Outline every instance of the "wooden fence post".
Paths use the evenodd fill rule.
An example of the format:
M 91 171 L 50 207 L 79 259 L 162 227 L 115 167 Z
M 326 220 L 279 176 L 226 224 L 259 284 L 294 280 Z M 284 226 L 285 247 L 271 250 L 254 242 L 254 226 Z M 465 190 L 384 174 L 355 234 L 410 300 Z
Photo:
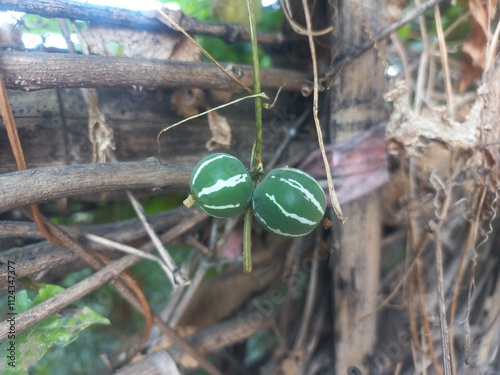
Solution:
M 365 197 L 343 206 L 344 214 L 350 218 L 344 225 L 337 225 L 334 234 L 337 247 L 334 251 L 332 273 L 333 308 L 335 332 L 334 356 L 335 360 L 335 374 L 345 375 L 349 366 L 357 366 L 366 374 L 372 373 L 370 366 L 363 363 L 366 356 L 372 352 L 375 341 L 377 317 L 375 312 L 378 300 L 379 271 L 382 223 L 380 197 L 377 191 Z M 370 49 L 353 61 L 345 64 L 331 87 L 330 121 L 332 140 L 337 142 L 349 139 L 357 132 L 377 124 L 386 118 L 383 97 L 387 81 L 384 75 L 385 64 L 376 49 Z M 361 2 L 357 0 L 338 0 L 331 19 L 335 30 L 331 46 L 336 58 L 349 53 L 357 46 L 369 40 L 369 33 L 376 32 L 383 24 L 382 12 L 386 3 L 382 0 L 369 0 Z

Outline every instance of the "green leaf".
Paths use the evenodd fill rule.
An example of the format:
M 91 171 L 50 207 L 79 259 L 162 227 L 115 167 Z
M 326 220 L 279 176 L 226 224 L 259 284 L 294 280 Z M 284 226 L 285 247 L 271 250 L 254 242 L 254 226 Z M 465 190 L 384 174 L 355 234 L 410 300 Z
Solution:
M 399 28 L 396 33 L 399 38 L 404 41 L 406 41 L 410 39 L 412 31 L 412 28 L 410 24 L 406 24 Z
M 33 305 L 32 306 L 38 305 L 39 303 L 43 302 L 65 290 L 61 287 L 57 285 L 45 284 L 41 284 L 42 286 L 39 290 L 37 295 L 33 301 Z
M 22 290 L 16 294 L 15 301 L 15 308 L 17 313 L 23 312 L 27 310 L 33 306 L 33 303 L 29 298 L 27 294 L 27 290 Z
M 60 28 L 56 20 L 47 18 L 41 17 L 37 15 L 30 14 L 26 14 L 22 16 L 22 20 L 24 27 L 21 31 L 33 34 L 43 35 L 52 34 L 50 33 L 61 34 Z
M 267 10 L 265 7 L 264 10 L 263 15 L 257 25 L 257 29 L 261 31 L 270 33 L 275 32 L 280 32 L 283 22 L 284 18 L 283 12 L 279 9 L 273 9 Z
M 0 351 L 4 353 L 15 354 L 10 357 L 6 356 L 0 356 L 0 368 L 6 369 L 4 374 L 27 374 L 29 367 L 37 363 L 54 345 L 65 346 L 74 341 L 80 332 L 95 324 L 110 324 L 109 320 L 86 307 L 75 309 L 65 309 L 58 314 L 54 314 L 39 322 L 29 329 L 17 334 L 0 344 Z M 62 287 L 55 285 L 43 284 L 34 300 L 29 299 L 25 289 L 16 294 L 16 313 L 21 313 L 63 291 Z M 12 316 L 15 321 L 16 316 Z

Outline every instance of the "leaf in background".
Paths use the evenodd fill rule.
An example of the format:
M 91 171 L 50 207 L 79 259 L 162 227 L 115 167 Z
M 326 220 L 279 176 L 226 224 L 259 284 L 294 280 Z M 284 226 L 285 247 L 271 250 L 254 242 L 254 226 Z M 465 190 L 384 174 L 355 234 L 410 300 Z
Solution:
M 224 148 L 228 148 L 231 143 L 231 129 L 229 124 L 224 116 L 220 115 L 215 112 L 209 112 L 208 115 L 208 120 L 210 129 L 212 134 L 212 138 L 207 142 L 206 146 L 207 150 L 211 151 L 217 149 Z
M 239 0 L 215 0 L 212 7 L 213 13 L 221 20 L 228 23 L 238 23 L 242 25 L 247 28 L 249 27 L 249 23 L 248 14 L 246 3 Z M 262 5 L 260 1 L 254 1 L 253 6 L 254 16 L 257 21 L 258 22 L 262 16 Z
M 172 92 L 171 97 L 171 103 L 175 108 L 178 114 L 186 118 L 197 115 L 200 111 L 199 112 L 199 108 L 207 106 L 207 101 L 203 90 L 195 88 L 190 89 L 177 89 Z
M 33 14 L 24 14 L 22 17 L 22 24 L 24 27 L 23 32 L 28 32 L 34 34 L 44 35 L 49 34 L 60 34 L 60 27 L 55 19 L 46 18 Z
M 54 345 L 65 346 L 74 341 L 77 337 L 78 333 L 94 324 L 109 324 L 109 320 L 103 317 L 87 307 L 75 309 L 66 309 L 59 313 L 50 316 L 36 324 L 32 327 L 16 335 L 14 339 L 4 341 L 0 346 L 0 351 L 5 354 L 9 347 L 11 341 L 14 341 L 16 365 L 15 367 L 7 366 L 7 356 L 0 356 L 0 368 L 5 369 L 3 374 L 27 374 L 29 367 L 38 362 Z M 64 290 L 65 289 L 56 285 L 42 284 L 37 296 L 32 300 L 30 300 L 25 289 L 16 294 L 16 312 L 21 313 L 40 303 L 45 301 Z
M 497 5 L 497 0 L 492 0 L 488 10 L 488 1 L 476 0 L 469 0 L 469 7 L 471 15 L 471 21 L 472 29 L 463 46 L 462 51 L 464 55 L 464 61 L 462 71 L 462 76 L 459 85 L 459 91 L 465 91 L 470 83 L 471 83 L 481 74 L 484 63 L 487 43 L 491 38 L 491 33 L 489 29 L 490 20 L 495 17 Z M 491 14 L 487 13 L 490 8 Z
M 117 28 L 113 29 L 97 26 L 92 26 L 81 31 L 81 34 L 88 46 L 90 53 L 106 56 L 114 55 L 128 57 L 139 57 L 151 59 L 161 59 L 168 60 L 171 56 L 177 43 L 182 39 L 177 34 L 167 33 L 154 33 L 129 29 L 121 29 Z
M 201 107 L 206 108 L 208 111 L 210 107 L 204 91 L 200 89 L 176 89 L 171 96 L 171 102 L 179 114 L 186 118 L 194 116 L 198 114 Z M 206 146 L 207 150 L 211 151 L 217 149 L 230 147 L 231 141 L 231 128 L 225 117 L 213 111 L 207 114 L 209 127 L 212 135 L 211 139 L 207 141 Z
M 182 38 L 174 47 L 171 55 L 169 59 L 173 61 L 186 61 L 197 62 L 201 61 L 201 52 L 196 45 L 192 43 L 188 38 Z

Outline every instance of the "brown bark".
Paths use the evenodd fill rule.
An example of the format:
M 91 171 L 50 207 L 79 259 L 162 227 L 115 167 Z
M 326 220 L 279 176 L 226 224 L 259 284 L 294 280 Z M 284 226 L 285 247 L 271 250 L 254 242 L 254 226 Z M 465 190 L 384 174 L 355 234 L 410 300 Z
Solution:
M 9 260 L 16 264 L 16 278 L 29 277 L 39 282 L 52 282 L 61 278 L 69 273 L 88 267 L 88 264 L 72 252 L 62 248 L 56 247 L 47 241 L 43 241 L 21 246 L 22 240 L 43 239 L 32 222 L 7 222 L 0 222 L 0 235 L 2 239 L 0 253 L 0 262 L 7 264 Z M 100 235 L 112 240 L 134 246 L 142 245 L 148 242 L 147 234 L 139 219 L 133 219 L 126 221 L 119 221 L 114 223 L 79 227 L 62 227 L 77 238 L 87 233 Z M 161 234 L 171 229 L 181 221 L 186 222 L 194 221 L 199 222 L 206 216 L 200 210 L 182 207 L 147 217 L 157 233 Z M 124 254 L 114 251 L 94 242 L 89 242 L 85 244 L 87 249 L 100 252 L 110 259 L 116 259 Z M 7 292 L 7 273 L 0 273 L 0 295 Z M 9 249 L 6 243 L 10 238 L 13 247 Z M 25 286 L 18 285 L 19 290 Z
M 381 238 L 381 211 L 379 194 L 375 192 L 361 199 L 343 206 L 344 214 L 350 218 L 343 226 L 337 226 L 340 231 L 333 272 L 334 318 L 336 343 L 334 349 L 336 374 L 346 374 L 349 367 L 353 365 L 364 369 L 363 373 L 372 373 L 364 364 L 364 360 L 372 351 L 376 336 L 376 314 L 379 274 Z M 331 105 L 331 118 L 332 134 L 336 134 L 338 141 L 349 139 L 357 132 L 379 123 L 385 118 L 383 95 L 385 82 L 383 61 L 379 59 L 376 50 L 369 50 L 358 58 L 342 68 L 332 88 Z M 383 1 L 375 1 L 364 2 L 361 10 L 356 1 L 341 2 L 337 6 L 336 19 L 332 20 L 336 28 L 335 33 L 339 39 L 338 55 L 349 55 L 354 45 L 362 45 L 368 38 L 366 30 L 374 31 L 376 25 L 370 24 L 371 20 L 381 21 L 374 12 L 384 9 Z M 370 15 L 362 14 L 369 9 Z
M 10 91 L 9 97 L 28 167 L 32 168 L 59 165 L 92 163 L 92 145 L 89 140 L 88 131 L 88 107 L 83 90 L 75 89 L 61 89 L 30 92 Z M 108 88 L 99 90 L 100 105 L 109 125 L 113 128 L 116 147 L 115 155 L 119 161 L 138 161 L 157 156 L 156 136 L 161 129 L 181 120 L 171 108 L 169 91 L 151 90 L 116 89 Z M 177 127 L 163 134 L 160 139 L 161 146 L 160 155 L 163 162 L 178 163 L 194 163 L 207 154 L 206 143 L 212 136 L 205 116 Z M 226 151 L 238 157 L 246 164 L 250 155 L 255 136 L 252 100 L 246 100 L 219 112 L 226 117 L 231 128 L 232 138 L 230 147 Z M 270 111 L 264 111 L 264 157 L 266 161 L 272 158 L 286 134 L 288 125 L 284 123 Z M 17 169 L 9 146 L 4 127 L 0 125 L 0 173 L 13 172 Z M 290 143 L 291 154 L 298 155 L 305 152 L 305 148 L 312 138 L 303 136 Z M 284 103 L 290 102 L 292 94 L 282 93 L 278 105 L 281 109 Z M 298 111 L 300 106 L 296 105 Z
M 76 20 L 89 21 L 95 24 L 101 24 L 110 27 L 120 27 L 136 29 L 145 29 L 158 32 L 178 32 L 173 28 L 169 28 L 157 19 L 154 14 L 149 14 L 137 11 L 85 3 L 69 0 L 39 0 L 35 1 L 13 0 L 0 0 L 0 10 L 7 11 L 17 11 L 49 18 L 62 18 Z M 202 22 L 190 17 L 183 15 L 178 22 L 187 33 L 215 36 L 230 42 L 238 40 L 250 40 L 250 33 L 240 25 L 234 24 L 223 24 Z M 280 44 L 284 39 L 279 35 L 264 33 L 258 33 L 258 39 L 260 44 Z
M 144 28 L 152 30 L 166 30 L 166 28 L 159 20 L 142 15 L 140 11 L 134 11 L 118 8 L 83 3 L 78 1 L 46 0 L 29 1 L 17 0 L 0 0 L 0 10 L 7 11 L 7 10 L 23 12 L 30 14 L 36 14 L 43 17 L 52 18 L 66 18 L 75 20 L 92 21 L 97 23 L 102 22 L 110 26 L 129 27 L 133 25 L 136 28 Z
M 60 198 L 78 195 L 121 190 L 148 189 L 168 188 L 172 191 L 182 189 L 188 189 L 191 171 L 194 165 L 185 165 L 175 164 L 161 165 L 157 160 L 149 159 L 143 162 L 115 163 L 107 163 L 80 165 L 57 166 L 10 173 L 0 175 L 0 212 L 34 203 L 38 203 Z
M 243 91 L 233 81 L 218 68 L 210 63 L 201 63 L 130 58 L 42 53 L 0 52 L 0 74 L 4 76 L 6 88 L 26 91 L 53 88 L 68 88 L 129 87 L 134 86 L 156 88 L 196 88 L 220 90 Z M 263 89 L 277 89 L 285 83 L 290 82 L 283 89 L 297 91 L 307 84 L 303 81 L 308 78 L 301 72 L 277 69 L 262 69 L 261 76 Z M 251 85 L 253 80 L 252 68 L 248 66 L 230 64 L 225 67 L 236 74 L 241 81 L 247 85 Z

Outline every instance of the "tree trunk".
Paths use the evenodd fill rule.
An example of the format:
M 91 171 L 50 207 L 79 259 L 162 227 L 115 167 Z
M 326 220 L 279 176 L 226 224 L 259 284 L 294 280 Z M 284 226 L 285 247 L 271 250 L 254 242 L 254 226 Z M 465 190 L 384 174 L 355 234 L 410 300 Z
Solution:
M 334 349 L 335 367 L 335 374 L 347 374 L 348 366 L 356 366 L 366 373 L 371 369 L 362 363 L 371 352 L 376 336 L 376 313 L 378 287 L 381 232 L 381 210 L 379 193 L 375 192 L 361 199 L 343 206 L 344 214 L 350 219 L 343 225 L 338 225 L 335 231 L 337 249 L 334 250 L 333 284 L 334 304 L 333 308 L 336 340 Z M 349 139 L 356 133 L 379 123 L 386 117 L 382 95 L 385 87 L 384 62 L 378 56 L 377 50 L 371 49 L 343 67 L 333 84 L 331 90 L 331 134 L 336 142 Z M 332 43 L 336 57 L 350 54 L 355 46 L 360 45 L 369 39 L 367 32 L 375 32 L 380 26 L 374 24 L 373 20 L 380 21 L 377 11 L 384 9 L 383 0 L 372 0 L 364 2 L 360 7 L 358 0 L 338 1 L 332 20 L 335 30 L 335 39 Z

